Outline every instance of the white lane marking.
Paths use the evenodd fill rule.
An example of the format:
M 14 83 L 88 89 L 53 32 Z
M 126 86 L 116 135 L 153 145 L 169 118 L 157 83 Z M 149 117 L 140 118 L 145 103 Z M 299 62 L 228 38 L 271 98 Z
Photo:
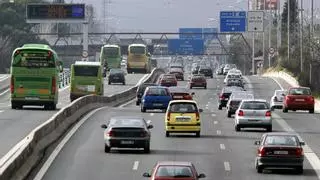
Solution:
M 216 135 L 221 135 L 221 131 L 219 130 L 218 129 L 216 133 L 218 134 Z
M 132 167 L 133 170 L 137 170 L 139 165 L 139 161 L 135 161 L 133 165 L 133 169 Z
M 231 167 L 229 162 L 224 162 L 224 165 L 225 171 L 231 171 Z
M 131 104 L 137 99 L 133 99 L 119 106 L 118 107 L 122 108 L 129 105 L 130 104 Z
M 216 114 L 211 114 L 212 117 L 216 117 Z
M 10 89 L 5 90 L 4 92 L 0 93 L 0 97 L 1 96 L 7 93 L 7 91 L 8 93 Z
M 209 109 L 208 105 L 207 107 L 206 105 L 205 109 Z
M 251 83 L 251 82 L 248 77 L 244 76 L 243 77 L 247 83 L 249 89 L 252 89 L 253 87 Z
M 146 74 L 137 82 L 136 86 L 140 85 L 147 77 L 148 76 L 151 74 Z
M 150 116 L 154 116 L 154 113 L 150 113 Z
M 66 90 L 68 87 L 69 89 L 69 85 L 64 87 L 60 89 L 59 88 L 59 92 Z
M 281 89 L 281 90 L 285 90 L 284 89 L 280 83 L 279 82 L 279 81 L 272 77 L 270 77 L 272 80 L 276 82 Z
M 218 85 L 217 85 L 217 88 L 221 87 Z M 217 90 L 217 91 L 218 91 L 219 90 Z
M 303 148 L 304 150 L 304 154 L 307 159 L 311 165 L 312 167 L 315 171 L 317 175 L 318 179 L 320 179 L 320 160 L 319 158 L 309 146 L 308 146 L 305 141 L 305 144 Z M 283 129 L 288 132 L 296 133 L 285 120 L 281 118 L 278 114 L 274 113 L 273 112 L 274 119 L 282 128 Z M 299 138 L 300 139 L 302 140 L 301 136 L 298 134 L 297 134 Z
M 110 107 L 102 107 L 92 111 L 82 118 L 67 134 L 61 141 L 43 165 L 36 175 L 34 179 L 35 180 L 40 180 L 42 179 L 49 168 L 59 153 L 65 145 L 79 128 L 80 128 L 83 123 L 89 119 L 92 115 L 101 110 L 109 108 Z
M 9 75 L 5 75 L 0 77 L 0 82 L 1 82 L 9 78 Z
M 224 144 L 220 144 L 220 148 L 221 150 L 225 150 L 226 149 Z
M 214 124 L 218 124 L 218 121 L 214 121 Z
M 206 107 L 210 106 L 208 105 L 210 104 L 206 104 Z

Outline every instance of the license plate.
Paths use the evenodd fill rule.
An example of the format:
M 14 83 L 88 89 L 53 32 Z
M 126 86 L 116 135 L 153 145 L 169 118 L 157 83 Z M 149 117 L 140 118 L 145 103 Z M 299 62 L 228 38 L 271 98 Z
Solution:
M 174 96 L 174 98 L 183 98 L 183 96 Z
M 161 106 L 163 105 L 159 103 L 155 103 L 155 104 L 152 105 L 154 106 Z
M 26 100 L 39 100 L 39 97 L 25 97 Z
M 176 118 L 176 122 L 190 122 L 192 120 L 189 118 Z
M 119 142 L 122 144 L 131 144 L 129 145 L 134 144 L 134 141 L 123 141 L 125 140 Z
M 294 99 L 297 101 L 306 101 L 303 99 Z
M 274 154 L 281 155 L 287 155 L 288 153 L 288 151 L 274 151 Z

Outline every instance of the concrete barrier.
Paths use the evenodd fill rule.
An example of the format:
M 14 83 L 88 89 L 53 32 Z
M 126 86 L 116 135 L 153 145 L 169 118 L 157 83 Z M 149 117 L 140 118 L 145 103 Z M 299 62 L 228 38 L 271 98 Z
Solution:
M 46 148 L 56 141 L 67 132 L 69 128 L 88 112 L 94 109 L 105 106 L 117 106 L 135 98 L 138 85 L 136 86 L 112 96 L 98 96 L 90 95 L 79 98 L 58 112 L 48 120 L 36 128 L 8 152 L 4 157 L 0 159 L 0 180 L 22 180 L 27 177 L 32 170 L 40 162 L 44 155 Z M 161 69 L 153 69 L 153 70 L 144 82 L 156 82 L 159 76 L 165 72 Z

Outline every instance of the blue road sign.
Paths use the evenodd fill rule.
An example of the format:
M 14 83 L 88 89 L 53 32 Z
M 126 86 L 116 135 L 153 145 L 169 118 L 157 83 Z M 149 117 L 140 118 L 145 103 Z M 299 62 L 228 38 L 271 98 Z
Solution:
M 220 14 L 220 32 L 245 32 L 246 30 L 246 11 L 221 11 Z
M 196 34 L 179 34 L 179 38 L 182 39 L 202 39 L 202 28 L 179 28 L 179 33 L 198 33 Z
M 192 39 L 194 40 L 186 39 L 169 39 L 168 42 L 168 53 L 171 55 L 203 55 L 204 53 L 204 41 L 201 39 Z
M 218 28 L 203 28 L 202 33 L 203 33 L 203 37 L 204 41 L 209 40 L 215 39 L 217 38 L 217 34 L 213 34 L 216 33 L 218 33 Z M 211 34 L 204 34 L 206 33 L 213 33 Z

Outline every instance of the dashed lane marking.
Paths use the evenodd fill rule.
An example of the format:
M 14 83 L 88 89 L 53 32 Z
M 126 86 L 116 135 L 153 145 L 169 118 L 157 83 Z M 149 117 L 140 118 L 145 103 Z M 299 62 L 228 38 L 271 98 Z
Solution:
M 220 148 L 221 150 L 225 150 L 226 149 L 224 144 L 220 144 Z
M 229 162 L 224 162 L 224 165 L 225 171 L 231 171 L 231 167 Z
M 221 135 L 221 131 L 219 130 L 218 129 L 216 133 L 218 134 L 216 135 Z
M 150 113 L 150 116 L 154 116 L 154 113 Z
M 218 124 L 218 121 L 214 121 L 214 124 Z
M 216 114 L 211 114 L 212 117 L 216 117 Z
M 133 170 L 137 170 L 139 165 L 139 161 L 135 161 L 133 165 L 133 169 L 132 167 Z

